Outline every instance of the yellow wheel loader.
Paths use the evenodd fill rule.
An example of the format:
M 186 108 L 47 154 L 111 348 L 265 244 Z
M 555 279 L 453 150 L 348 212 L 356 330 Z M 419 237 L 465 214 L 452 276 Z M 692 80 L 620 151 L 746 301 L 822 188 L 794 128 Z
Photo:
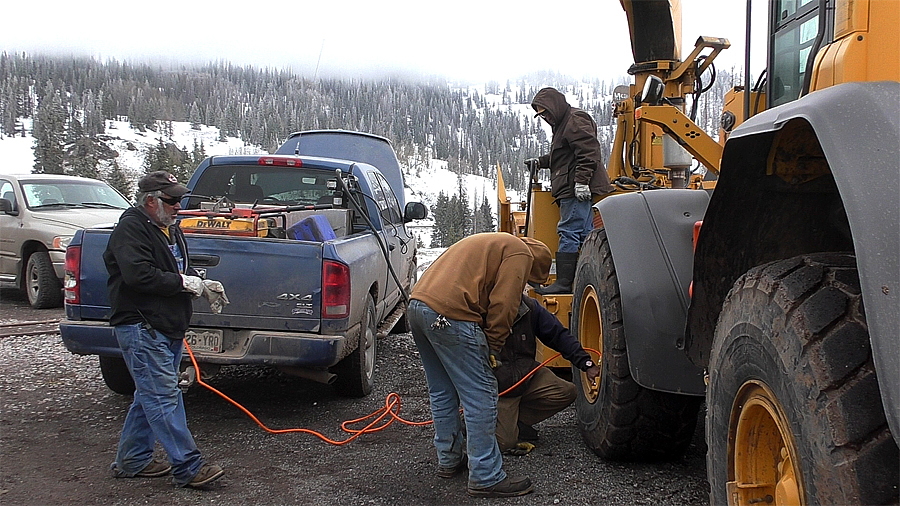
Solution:
M 620 0 L 627 15 L 635 63 L 629 70 L 635 83 L 617 93 L 617 129 L 608 170 L 617 190 L 595 204 L 597 227 L 583 244 L 571 295 L 553 296 L 561 310 L 556 314 L 586 346 L 602 351 L 600 385 L 593 385 L 576 369 L 578 425 L 586 443 L 600 457 L 616 460 L 660 460 L 680 457 L 689 444 L 704 403 L 711 504 L 897 504 L 900 473 L 900 81 L 900 0 L 773 0 L 769 1 L 766 74 L 752 86 L 749 77 L 727 95 L 718 142 L 694 124 L 692 110 L 704 86 L 701 78 L 728 40 L 700 36 L 691 55 L 680 58 L 680 2 L 676 0 Z M 533 236 L 554 245 L 555 207 L 534 190 L 525 211 L 501 210 L 501 230 Z

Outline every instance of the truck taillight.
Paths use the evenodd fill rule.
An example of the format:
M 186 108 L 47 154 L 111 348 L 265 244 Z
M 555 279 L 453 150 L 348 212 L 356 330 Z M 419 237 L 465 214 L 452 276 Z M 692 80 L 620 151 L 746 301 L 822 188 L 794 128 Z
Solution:
M 329 260 L 324 260 L 323 267 L 322 317 L 328 319 L 345 318 L 349 316 L 351 291 L 350 282 L 350 271 L 347 265 L 337 262 Z
M 80 288 L 79 283 L 81 255 L 81 246 L 70 246 L 66 249 L 65 264 L 64 295 L 66 304 L 80 304 Z

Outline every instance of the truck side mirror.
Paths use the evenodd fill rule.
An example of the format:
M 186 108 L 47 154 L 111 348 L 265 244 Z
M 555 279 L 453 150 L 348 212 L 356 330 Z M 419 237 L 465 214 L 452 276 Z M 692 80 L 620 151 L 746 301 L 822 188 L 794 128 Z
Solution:
M 0 198 L 0 212 L 6 213 L 14 216 L 19 214 L 17 210 L 13 209 L 13 203 L 9 200 L 4 198 Z
M 419 202 L 408 202 L 405 207 L 404 214 L 404 223 L 407 223 L 411 221 L 424 219 L 427 215 L 427 209 L 425 205 Z

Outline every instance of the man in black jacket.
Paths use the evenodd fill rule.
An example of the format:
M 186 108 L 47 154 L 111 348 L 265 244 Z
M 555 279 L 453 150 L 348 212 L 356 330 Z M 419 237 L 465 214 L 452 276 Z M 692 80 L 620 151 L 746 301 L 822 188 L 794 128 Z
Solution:
M 172 474 L 174 483 L 179 486 L 201 487 L 219 478 L 225 473 L 219 466 L 205 463 L 188 429 L 181 391 L 178 386 L 183 339 L 192 315 L 192 299 L 208 293 L 210 280 L 201 280 L 189 264 L 187 246 L 182 232 L 175 222 L 180 200 L 188 190 L 171 175 L 161 170 L 143 176 L 138 183 L 137 205 L 125 211 L 111 234 L 103 258 L 109 274 L 108 287 L 112 309 L 110 320 L 127 366 L 135 382 L 134 400 L 127 414 L 112 469 L 116 477 L 157 477 Z M 170 464 L 152 460 L 157 439 L 167 453 Z
M 556 258 L 556 280 L 552 285 L 535 290 L 541 294 L 571 293 L 579 249 L 593 227 L 592 198 L 612 191 L 608 175 L 603 165 L 601 149 L 597 136 L 597 127 L 592 117 L 587 112 L 569 105 L 564 95 L 554 88 L 547 87 L 538 91 L 532 101 L 532 107 L 540 117 L 550 125 L 552 130 L 550 152 L 538 158 L 526 160 L 526 164 L 536 164 L 541 168 L 550 168 L 551 194 L 560 208 L 560 220 L 557 227 L 559 242 Z
M 586 373 L 589 381 L 595 382 L 601 371 L 580 344 L 560 322 L 535 299 L 523 295 L 514 324 L 499 357 L 500 365 L 493 371 L 498 380 L 498 391 L 503 392 L 514 385 L 540 364 L 535 359 L 537 337 L 545 345 L 559 352 L 576 367 Z M 533 445 L 519 443 L 537 439 L 537 433 L 532 425 L 544 420 L 564 409 L 576 399 L 576 388 L 574 384 L 558 377 L 547 368 L 540 368 L 530 379 L 499 398 L 496 435 L 501 451 L 522 455 L 532 449 Z

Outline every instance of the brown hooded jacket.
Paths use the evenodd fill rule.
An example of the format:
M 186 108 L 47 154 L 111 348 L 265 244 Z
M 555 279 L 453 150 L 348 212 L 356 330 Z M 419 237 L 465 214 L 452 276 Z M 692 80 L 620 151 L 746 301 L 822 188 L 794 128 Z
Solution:
M 532 102 L 532 106 L 535 110 L 542 109 L 546 111 L 544 117 L 551 126 L 553 134 L 549 153 L 539 157 L 539 167 L 551 169 L 551 194 L 555 199 L 575 197 L 574 184 L 588 184 L 593 195 L 600 195 L 611 192 L 613 189 L 602 161 L 601 147 L 597 138 L 597 128 L 595 122 L 587 112 L 569 105 L 564 95 L 554 88 L 547 87 L 538 91 Z

